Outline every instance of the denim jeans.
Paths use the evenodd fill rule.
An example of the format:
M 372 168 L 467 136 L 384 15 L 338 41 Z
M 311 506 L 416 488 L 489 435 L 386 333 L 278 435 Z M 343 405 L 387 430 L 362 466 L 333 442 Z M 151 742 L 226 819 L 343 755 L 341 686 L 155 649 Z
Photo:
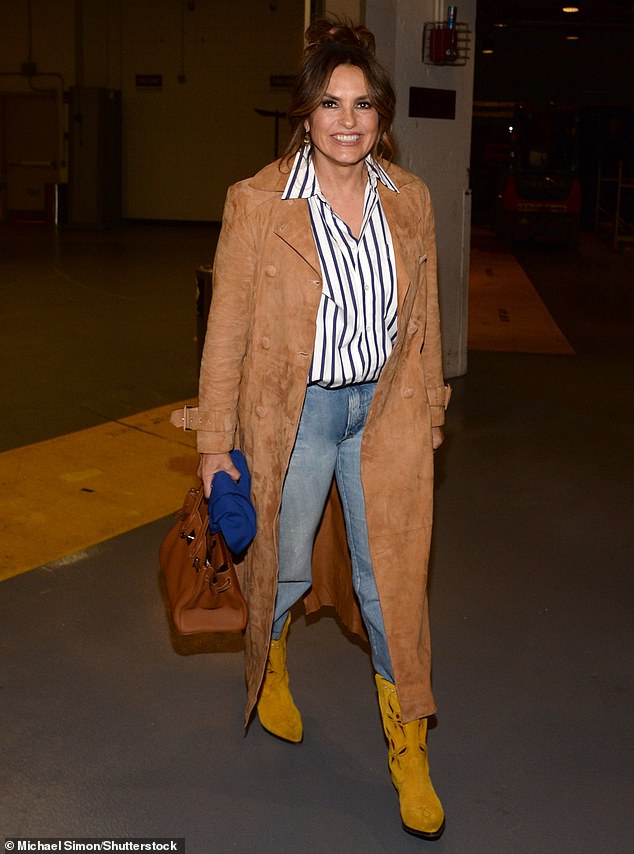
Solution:
M 303 410 L 283 489 L 279 528 L 279 575 L 272 638 L 279 638 L 289 610 L 309 589 L 312 583 L 312 554 L 313 544 L 334 474 L 342 501 L 352 566 L 352 580 L 371 645 L 373 666 L 378 673 L 390 681 L 394 682 L 381 610 L 369 550 L 364 498 L 360 473 L 360 449 L 364 426 L 376 383 L 367 383 L 329 390 L 315 385 L 308 386 Z

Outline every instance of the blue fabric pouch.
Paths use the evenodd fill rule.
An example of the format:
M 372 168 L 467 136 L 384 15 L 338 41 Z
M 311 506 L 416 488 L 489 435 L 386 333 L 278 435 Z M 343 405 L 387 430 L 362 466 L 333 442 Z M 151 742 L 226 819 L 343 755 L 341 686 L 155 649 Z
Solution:
M 243 553 L 256 535 L 256 519 L 255 510 L 250 499 L 251 478 L 244 456 L 240 450 L 233 450 L 230 454 L 234 465 L 240 473 L 240 478 L 236 484 L 226 472 L 217 472 L 214 476 L 208 505 L 209 517 L 209 525 L 211 533 L 221 532 L 230 550 L 235 554 Z

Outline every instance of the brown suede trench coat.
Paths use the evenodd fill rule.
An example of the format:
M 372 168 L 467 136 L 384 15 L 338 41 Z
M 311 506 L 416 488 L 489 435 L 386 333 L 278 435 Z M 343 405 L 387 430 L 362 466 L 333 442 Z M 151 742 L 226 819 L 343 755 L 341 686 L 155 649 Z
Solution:
M 249 721 L 264 676 L 276 594 L 278 519 L 283 484 L 302 409 L 315 336 L 315 323 L 322 290 L 321 272 L 306 200 L 281 200 L 289 170 L 279 161 L 229 189 L 215 258 L 213 295 L 201 368 L 198 419 L 198 451 L 217 454 L 238 447 L 244 452 L 252 475 L 252 498 L 256 509 L 258 532 L 238 570 L 249 607 L 249 621 L 245 636 L 247 699 L 245 725 Z M 417 177 L 394 165 L 386 166 L 399 192 L 377 185 L 395 245 L 398 289 L 398 332 L 395 345 L 379 379 L 364 431 L 361 464 L 371 553 L 397 689 L 405 722 L 435 712 L 430 679 L 430 645 L 426 586 L 432 515 L 433 461 L 431 426 L 442 424 L 449 393 L 442 374 L 433 217 L 427 188 Z M 354 595 L 341 506 L 333 486 L 314 549 L 313 588 L 305 600 L 306 611 L 333 604 L 344 624 L 357 634 L 364 632 Z

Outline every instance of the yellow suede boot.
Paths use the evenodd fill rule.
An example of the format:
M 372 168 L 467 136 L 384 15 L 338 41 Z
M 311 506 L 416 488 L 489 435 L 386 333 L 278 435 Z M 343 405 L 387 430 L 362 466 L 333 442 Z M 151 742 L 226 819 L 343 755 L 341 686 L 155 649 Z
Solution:
M 444 811 L 430 780 L 426 745 L 427 719 L 423 718 L 404 724 L 401 717 L 400 706 L 394 685 L 376 673 L 375 677 L 384 731 L 388 742 L 388 759 L 392 781 L 399 794 L 400 812 L 404 830 L 419 837 L 430 840 L 439 839 L 445 827 Z
M 268 731 L 279 738 L 296 743 L 301 741 L 303 736 L 303 727 L 300 713 L 295 704 L 289 689 L 289 679 L 286 664 L 286 640 L 290 624 L 290 614 L 284 626 L 282 634 L 278 640 L 271 640 L 265 675 L 257 705 L 258 716 L 261 724 Z

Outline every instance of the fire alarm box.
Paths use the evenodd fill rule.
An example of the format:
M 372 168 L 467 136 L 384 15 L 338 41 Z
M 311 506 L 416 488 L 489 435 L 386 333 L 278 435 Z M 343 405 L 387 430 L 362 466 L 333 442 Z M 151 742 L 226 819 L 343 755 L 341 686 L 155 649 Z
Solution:
M 451 65 L 456 66 L 465 65 L 469 54 L 470 34 L 467 24 L 454 23 L 451 27 L 446 20 L 441 22 L 429 22 L 424 25 L 422 58 L 424 63 L 434 65 Z

